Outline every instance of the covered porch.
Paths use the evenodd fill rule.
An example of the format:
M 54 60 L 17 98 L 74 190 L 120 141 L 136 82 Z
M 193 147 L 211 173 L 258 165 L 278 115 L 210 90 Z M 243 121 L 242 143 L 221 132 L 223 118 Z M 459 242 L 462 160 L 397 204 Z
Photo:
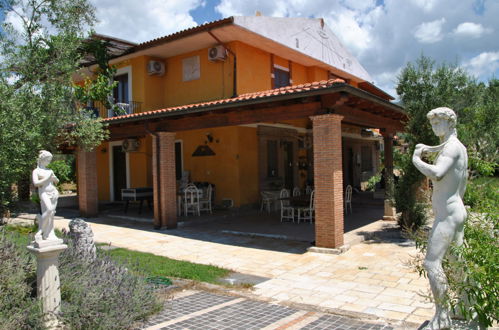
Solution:
M 240 205 L 259 202 L 259 192 L 269 189 L 279 179 L 286 188 L 297 186 L 303 189 L 305 184 L 312 182 L 315 192 L 315 223 L 305 225 L 317 247 L 338 248 L 344 244 L 344 232 L 350 224 L 344 216 L 343 207 L 344 183 L 351 183 L 353 176 L 343 169 L 359 165 L 355 161 L 356 157 L 344 157 L 349 151 L 344 132 L 346 127 L 369 128 L 379 128 L 383 135 L 386 173 L 391 173 L 392 163 L 391 151 L 393 132 L 402 129 L 401 120 L 406 117 L 400 108 L 381 98 L 337 80 L 331 80 L 318 83 L 287 87 L 275 90 L 241 95 L 235 98 L 123 116 L 108 119 L 111 134 L 110 141 L 119 141 L 130 138 L 150 140 L 150 165 L 145 171 L 150 171 L 153 191 L 153 225 L 157 228 L 175 229 L 179 221 L 177 214 L 178 162 L 176 155 L 176 142 L 181 137 L 208 129 L 240 132 L 244 134 L 227 135 L 224 153 L 232 156 L 218 165 L 226 170 L 228 183 L 238 187 L 239 195 L 230 196 Z M 95 216 L 98 212 L 99 193 L 98 186 L 104 184 L 98 178 L 97 160 L 99 151 L 87 152 L 78 152 L 79 207 L 83 216 Z M 276 157 L 276 170 L 281 175 L 273 178 L 268 155 L 272 154 L 272 143 L 268 141 L 276 141 L 282 149 Z M 244 135 L 257 142 L 254 150 L 246 151 L 251 148 Z M 310 147 L 299 150 L 299 140 L 309 143 Z M 249 225 L 256 228 L 270 225 L 253 221 Z M 293 123 L 304 123 L 294 133 L 291 128 Z M 220 181 L 219 191 L 224 191 L 226 182 Z M 210 170 L 207 166 L 203 171 L 209 175 Z M 287 168 L 282 166 L 287 163 L 292 164 Z M 242 192 L 244 184 L 249 188 Z M 248 157 L 251 152 L 257 157 Z

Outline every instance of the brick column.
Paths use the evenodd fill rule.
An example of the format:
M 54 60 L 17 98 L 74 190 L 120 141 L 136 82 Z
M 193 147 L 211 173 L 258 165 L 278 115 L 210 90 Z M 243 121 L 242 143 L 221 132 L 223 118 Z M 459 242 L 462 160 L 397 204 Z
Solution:
M 315 215 L 316 247 L 323 248 L 340 248 L 343 244 L 344 229 L 343 198 L 342 149 L 341 126 L 341 121 L 343 117 L 335 114 L 328 114 L 311 117 L 313 125 L 314 180 L 315 198 Z
M 79 210 L 82 217 L 95 217 L 98 213 L 98 189 L 96 165 L 96 150 L 89 152 L 79 149 L 77 152 L 77 176 L 78 192 Z
M 163 228 L 172 229 L 177 227 L 176 194 L 175 156 L 175 133 L 167 132 L 156 132 L 157 136 L 153 134 L 153 143 L 152 147 L 153 153 L 153 187 L 154 191 L 153 195 L 154 203 L 154 224 L 155 228 Z
M 387 131 L 383 132 L 384 144 L 384 164 L 385 190 L 384 213 L 383 220 L 396 220 L 396 212 L 393 206 L 394 183 L 393 168 L 393 132 Z

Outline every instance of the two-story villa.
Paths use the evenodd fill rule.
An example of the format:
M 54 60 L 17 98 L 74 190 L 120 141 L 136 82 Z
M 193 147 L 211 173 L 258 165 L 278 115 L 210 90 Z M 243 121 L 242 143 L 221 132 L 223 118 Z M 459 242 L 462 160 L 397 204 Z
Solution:
M 139 44 L 109 38 L 110 42 L 122 51 L 111 63 L 118 68 L 115 80 L 119 82 L 113 96 L 128 114 L 115 116 L 104 108 L 99 111 L 109 125 L 110 139 L 91 152 L 78 152 L 79 207 L 83 216 L 96 216 L 99 202 L 119 200 L 121 188 L 130 187 L 154 187 L 154 226 L 175 229 L 177 222 L 177 186 L 183 172 L 188 173 L 191 181 L 212 183 L 215 187 L 215 203 L 229 201 L 236 207 L 259 203 L 261 191 L 283 186 L 289 188 L 315 186 L 315 211 L 316 245 L 320 247 L 340 247 L 343 243 L 343 192 L 346 185 L 360 186 L 360 182 L 376 172 L 380 151 L 379 139 L 372 137 L 373 128 L 383 134 L 385 149 L 385 167 L 392 169 L 392 138 L 394 131 L 402 129 L 403 110 L 389 101 L 393 98 L 372 84 L 369 74 L 343 46 L 321 19 L 293 18 L 253 17 L 230 17 Z

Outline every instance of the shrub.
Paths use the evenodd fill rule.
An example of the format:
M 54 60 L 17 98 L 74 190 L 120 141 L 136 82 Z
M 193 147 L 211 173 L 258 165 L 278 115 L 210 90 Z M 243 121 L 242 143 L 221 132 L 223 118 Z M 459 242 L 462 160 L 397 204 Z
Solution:
M 482 327 L 490 326 L 499 320 L 499 238 L 498 186 L 499 180 L 495 178 L 482 178 L 472 181 L 466 194 L 468 202 L 470 201 L 473 206 L 464 227 L 464 243 L 461 247 L 451 246 L 450 250 L 443 262 L 444 271 L 448 279 L 449 287 L 447 301 L 454 312 L 468 320 L 477 320 Z M 425 254 L 427 243 L 427 234 L 419 230 L 419 235 L 415 236 L 417 247 Z M 416 268 L 420 274 L 426 275 L 421 257 L 415 259 Z M 479 210 L 487 213 L 478 213 Z
M 59 184 L 73 182 L 75 181 L 75 172 L 70 160 L 68 159 L 61 159 L 59 160 L 54 160 L 50 163 L 48 167 L 54 171 L 54 173 L 59 180 Z
M 417 201 L 416 196 L 417 185 L 421 182 L 424 177 L 411 163 L 411 155 L 407 154 L 400 157 L 401 165 L 405 170 L 395 187 L 395 193 L 394 198 L 397 211 L 401 213 L 401 216 L 397 219 L 400 226 L 406 230 L 414 230 L 422 226 L 427 223 L 426 205 Z
M 469 181 L 467 187 L 464 197 L 464 201 L 465 205 L 471 206 L 474 210 L 479 211 L 489 211 L 495 207 L 497 208 L 497 204 L 499 200 L 499 178 L 489 177 L 481 177 Z
M 375 191 L 376 189 L 376 185 L 381 181 L 382 177 L 381 172 L 373 176 L 368 179 L 367 184 L 366 190 L 369 191 Z
M 499 218 L 496 213 L 477 216 L 472 215 L 465 226 L 465 243 L 460 247 L 454 247 L 451 252 L 458 257 L 451 260 L 448 265 L 449 283 L 451 290 L 451 306 L 455 311 L 469 320 L 477 319 L 480 324 L 488 327 L 499 320 Z
M 135 322 L 144 319 L 149 315 L 160 310 L 161 305 L 153 287 L 147 284 L 143 278 L 133 274 L 123 267 L 118 265 L 106 255 L 99 254 L 95 261 L 83 260 L 74 247 L 71 241 L 69 241 L 67 250 L 61 254 L 60 263 L 62 309 L 61 318 L 70 328 L 79 329 L 127 329 Z
M 60 318 L 63 323 L 70 329 L 128 329 L 136 322 L 144 319 L 149 315 L 159 311 L 162 306 L 153 286 L 147 284 L 144 278 L 117 264 L 106 255 L 99 253 L 96 261 L 85 261 L 77 252 L 71 240 L 64 237 L 68 244 L 68 249 L 61 254 L 59 271 L 60 275 L 62 304 Z M 35 226 L 9 226 L 2 227 L 0 235 L 0 319 L 1 329 L 42 329 L 41 318 L 41 308 L 36 298 L 36 270 L 34 257 L 25 249 L 29 239 L 28 234 L 32 234 L 36 230 Z
M 0 324 L 3 330 L 18 329 L 43 329 L 41 306 L 35 297 L 36 293 L 33 289 L 36 282 L 36 272 L 34 260 L 27 250 L 13 242 L 19 239 L 16 234 L 6 232 L 5 228 L 0 228 Z

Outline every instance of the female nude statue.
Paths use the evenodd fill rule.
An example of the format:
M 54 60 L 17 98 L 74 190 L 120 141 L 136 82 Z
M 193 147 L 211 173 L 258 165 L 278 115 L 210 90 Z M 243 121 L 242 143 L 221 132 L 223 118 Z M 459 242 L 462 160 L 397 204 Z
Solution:
M 39 153 L 37 168 L 33 170 L 32 175 L 33 184 L 37 187 L 41 205 L 41 210 L 42 214 L 37 216 L 39 226 L 39 230 L 35 235 L 35 241 L 37 242 L 43 240 L 57 240 L 54 230 L 54 217 L 59 195 L 58 191 L 54 184 L 57 184 L 59 181 L 52 170 L 48 169 L 47 166 L 52 160 L 52 154 L 45 150 L 41 150 Z
M 412 160 L 419 171 L 432 180 L 433 184 L 432 204 L 435 220 L 429 238 L 426 257 L 424 262 L 424 266 L 427 272 L 432 292 L 435 300 L 436 312 L 426 329 L 446 329 L 451 327 L 450 314 L 445 302 L 446 292 L 448 288 L 447 280 L 442 267 L 442 261 L 450 245 L 454 240 L 458 246 L 463 243 L 463 229 L 467 214 L 462 199 L 466 188 L 468 156 L 465 146 L 458 140 L 456 130 L 456 116 L 453 110 L 443 107 L 431 110 L 427 115 L 434 133 L 439 137 L 441 144 L 437 146 L 427 146 L 423 144 L 416 145 Z M 429 164 L 421 159 L 422 153 L 438 153 L 433 165 Z

